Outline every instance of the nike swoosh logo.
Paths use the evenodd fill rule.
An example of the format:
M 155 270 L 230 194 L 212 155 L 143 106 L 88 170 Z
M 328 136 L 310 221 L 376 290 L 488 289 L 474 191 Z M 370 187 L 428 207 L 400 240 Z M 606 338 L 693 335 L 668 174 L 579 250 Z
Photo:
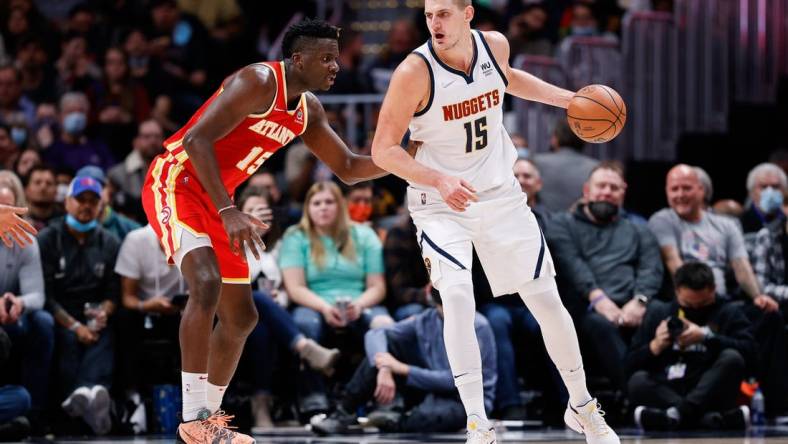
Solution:
M 464 373 L 457 375 L 454 376 L 454 379 L 456 379 L 466 375 L 470 373 L 467 372 L 465 373 Z
M 451 81 L 444 83 L 441 84 L 442 88 L 446 88 L 451 85 L 455 82 L 455 80 L 451 80 Z

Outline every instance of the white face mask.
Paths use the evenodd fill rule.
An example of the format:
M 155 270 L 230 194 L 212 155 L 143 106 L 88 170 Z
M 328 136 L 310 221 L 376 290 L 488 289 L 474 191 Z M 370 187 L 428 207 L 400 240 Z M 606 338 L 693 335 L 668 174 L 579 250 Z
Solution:
M 69 184 L 59 184 L 57 187 L 57 191 L 55 199 L 57 203 L 63 203 L 68 193 Z

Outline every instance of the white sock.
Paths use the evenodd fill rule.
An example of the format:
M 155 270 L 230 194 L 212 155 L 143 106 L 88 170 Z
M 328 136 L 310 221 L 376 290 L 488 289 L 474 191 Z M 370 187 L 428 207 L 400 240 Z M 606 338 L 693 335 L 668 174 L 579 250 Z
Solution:
M 448 266 L 441 264 L 435 264 L 441 267 L 442 276 L 441 281 L 451 285 L 446 288 L 442 285 L 440 290 L 444 314 L 444 340 L 450 365 L 459 394 L 468 416 L 475 415 L 486 422 L 487 418 L 484 403 L 484 398 L 481 357 L 474 326 L 475 318 L 475 304 L 471 279 L 471 274 L 469 270 L 455 270 Z
M 207 408 L 207 373 L 190 373 L 182 371 L 182 417 L 184 422 L 191 421 L 197 419 L 197 415 L 200 410 Z
M 548 353 L 558 370 L 566 386 L 570 399 L 570 403 L 574 406 L 580 406 L 593 399 L 587 389 L 585 375 L 576 332 L 572 319 L 562 303 L 556 287 L 555 279 L 550 276 L 545 276 L 525 284 L 519 291 L 521 297 L 539 324 Z
M 228 386 L 218 386 L 208 382 L 207 385 L 207 408 L 213 413 L 215 413 L 220 410 L 220 409 L 224 394 Z

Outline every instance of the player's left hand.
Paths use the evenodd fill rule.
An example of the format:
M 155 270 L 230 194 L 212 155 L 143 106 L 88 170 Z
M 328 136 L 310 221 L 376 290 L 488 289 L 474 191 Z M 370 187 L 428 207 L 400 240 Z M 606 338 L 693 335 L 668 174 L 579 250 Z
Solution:
M 479 201 L 475 194 L 476 190 L 466 181 L 458 177 L 450 176 L 443 176 L 438 181 L 437 188 L 441 196 L 451 209 L 463 213 L 471 201 Z
M 265 245 L 256 230 L 261 229 L 267 230 L 268 226 L 255 217 L 242 212 L 234 206 L 222 212 L 220 216 L 221 217 L 226 231 L 228 235 L 231 251 L 245 260 L 245 245 L 248 245 L 255 259 L 260 260 L 259 246 L 261 252 L 265 249 Z
M 779 309 L 779 305 L 774 299 L 767 295 L 759 295 L 753 301 L 756 306 L 765 312 L 769 313 L 770 312 L 774 312 Z

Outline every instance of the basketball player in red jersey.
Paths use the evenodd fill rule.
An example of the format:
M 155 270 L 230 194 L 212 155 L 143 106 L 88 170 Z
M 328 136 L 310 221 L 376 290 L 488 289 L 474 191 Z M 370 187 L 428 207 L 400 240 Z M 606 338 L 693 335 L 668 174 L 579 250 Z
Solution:
M 254 230 L 265 225 L 236 207 L 231 198 L 236 188 L 261 166 L 274 152 L 298 137 L 347 184 L 374 178 L 387 174 L 366 157 L 353 154 L 328 125 L 322 105 L 310 91 L 330 89 L 338 70 L 338 29 L 322 21 L 307 20 L 294 25 L 286 32 L 282 44 L 285 61 L 252 64 L 227 77 L 220 88 L 194 115 L 185 126 L 165 142 L 166 151 L 153 161 L 143 188 L 143 203 L 147 217 L 159 237 L 169 260 L 179 266 L 191 292 L 180 325 L 180 341 L 182 360 L 183 423 L 178 427 L 177 440 L 186 443 L 253 443 L 255 439 L 227 428 L 229 418 L 220 411 L 222 396 L 234 373 L 246 339 L 259 320 L 251 295 L 249 271 L 243 255 L 247 245 L 256 258 L 264 244 Z M 219 323 L 212 326 L 216 314 Z

